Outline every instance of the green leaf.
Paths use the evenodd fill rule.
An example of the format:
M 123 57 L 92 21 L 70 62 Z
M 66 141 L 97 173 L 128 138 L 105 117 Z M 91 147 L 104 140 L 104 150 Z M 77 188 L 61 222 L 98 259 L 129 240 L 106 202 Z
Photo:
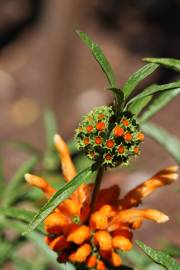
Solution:
M 142 98 L 138 100 L 137 100 L 129 105 L 128 107 L 128 111 L 131 111 L 133 114 L 138 115 L 150 101 L 152 98 L 152 96 L 148 96 L 143 98 Z
M 118 251 L 118 252 L 122 258 L 125 262 L 129 263 L 139 270 L 143 270 L 146 269 L 147 265 L 151 262 L 149 258 L 148 258 L 138 251 L 133 247 L 131 250 L 126 252 L 122 251 Z
M 173 91 L 178 89 L 176 88 L 180 88 L 180 81 L 177 81 L 177 82 L 161 85 L 154 84 L 148 87 L 139 94 L 134 97 L 128 101 L 127 106 L 132 103 L 139 99 L 149 96 L 165 91 Z
M 57 170 L 59 167 L 60 163 L 57 151 L 56 150 L 54 144 L 54 136 L 57 132 L 57 124 L 55 116 L 52 110 L 46 110 L 44 114 L 44 123 L 46 138 L 47 149 L 45 153 L 43 164 L 44 164 L 45 169 L 52 171 Z
M 23 187 L 23 189 L 21 189 L 22 198 L 20 198 L 24 201 L 30 201 L 36 203 L 38 202 L 36 201 L 42 200 L 42 191 L 38 189 L 30 189 L 30 188 L 26 186 L 27 187 Z
M 175 90 L 162 93 L 157 97 L 154 100 L 146 110 L 143 114 L 140 119 L 141 123 L 142 123 L 148 120 L 149 119 L 159 111 L 170 102 L 177 96 L 180 94 L 180 88 L 175 89 Z
M 11 208 L 0 208 L 0 215 L 2 215 L 8 217 L 13 218 L 27 222 L 30 222 L 31 221 L 33 216 L 34 216 L 34 213 L 23 209 L 13 207 Z
M 139 83 L 156 70 L 159 66 L 160 65 L 156 64 L 151 63 L 144 66 L 137 71 L 128 78 L 128 79 L 122 88 L 122 90 L 124 93 L 125 98 L 129 97 L 129 96 L 133 91 Z
M 168 131 L 167 131 L 161 127 L 158 126 L 153 123 L 149 122 L 148 122 L 141 125 L 142 130 L 150 137 L 159 143 L 175 160 L 179 163 L 180 161 L 180 141 L 174 136 L 168 133 Z
M 62 269 L 63 264 L 61 264 L 57 263 L 56 258 L 57 257 L 55 253 L 44 243 L 44 237 L 37 232 L 34 231 L 25 236 L 28 239 L 32 242 L 36 244 L 44 253 L 48 260 L 56 267 L 55 269 L 63 270 Z M 7 229 L 8 228 L 13 229 L 19 233 L 21 233 L 26 227 L 26 225 L 17 221 L 14 221 L 8 222 L 8 220 L 3 220 L 5 221 L 0 220 L 0 225 Z
M 164 266 L 162 266 L 153 262 L 151 263 L 144 269 L 149 270 L 164 270 L 165 269 Z M 143 268 L 142 270 L 144 270 Z
M 44 113 L 44 123 L 46 134 L 46 142 L 49 150 L 54 151 L 55 147 L 54 149 L 54 136 L 57 132 L 57 124 L 55 116 L 52 110 L 46 110 Z
M 6 217 L 16 219 L 27 223 L 31 222 L 32 218 L 33 218 L 35 213 L 33 213 L 33 212 L 18 208 L 13 207 L 11 208 L 0 208 L 0 215 L 2 215 Z M 42 227 L 41 227 L 39 229 L 43 234 L 44 232 Z
M 31 172 L 34 168 L 37 162 L 37 158 L 36 157 L 32 157 L 21 166 L 17 171 L 11 180 L 9 184 L 4 193 L 3 198 L 3 206 L 6 207 L 10 205 L 11 205 L 11 196 L 13 197 L 13 201 L 15 196 L 14 194 L 16 194 L 16 197 L 18 197 L 18 188 L 20 184 L 24 181 L 24 174 L 28 172 Z
M 28 202 L 26 201 L 34 202 L 36 204 L 38 200 L 42 200 L 42 191 L 38 189 L 33 189 L 24 182 L 24 184 L 21 184 L 18 188 L 18 194 L 16 193 L 11 193 L 11 205 L 25 201 Z
M 7 146 L 5 145 L 9 145 L 18 149 L 20 149 L 24 151 L 26 151 L 31 154 L 35 156 L 40 157 L 42 154 L 42 152 L 37 148 L 33 145 L 25 142 L 12 140 L 10 141 L 6 141 L 0 144 L 0 147 Z
M 136 242 L 138 245 L 145 253 L 147 255 L 154 261 L 158 264 L 159 264 L 165 267 L 166 269 L 171 270 L 180 270 L 180 265 L 177 264 L 176 261 L 167 254 L 164 252 L 156 250 L 150 247 L 149 247 L 142 242 L 140 241 L 136 241 Z
M 171 256 L 178 258 L 180 258 L 180 246 L 175 245 L 171 244 L 169 244 L 162 250 L 167 253 Z
M 76 32 L 79 36 L 81 39 L 86 45 L 90 50 L 92 54 L 96 60 L 99 64 L 106 76 L 111 87 L 115 87 L 116 85 L 116 81 L 115 76 L 113 72 L 112 68 L 105 56 L 98 44 L 97 44 L 94 42 L 92 40 L 87 34 L 81 31 L 77 30 Z
M 76 176 L 74 177 L 72 181 L 71 181 L 66 184 L 56 192 L 40 210 L 34 217 L 24 233 L 23 232 L 24 235 L 30 232 L 34 229 L 51 213 L 57 206 L 71 195 L 82 183 L 86 182 L 86 181 L 91 175 L 92 174 L 91 167 L 89 167 L 82 171 Z
M 147 62 L 155 63 L 160 64 L 168 68 L 173 69 L 176 71 L 180 71 L 180 61 L 179 59 L 167 58 L 144 58 L 143 60 Z

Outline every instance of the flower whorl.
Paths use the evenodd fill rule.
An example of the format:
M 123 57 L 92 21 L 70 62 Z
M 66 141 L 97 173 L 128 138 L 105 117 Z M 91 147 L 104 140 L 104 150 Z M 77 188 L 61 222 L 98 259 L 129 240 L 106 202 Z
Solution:
M 76 143 L 78 149 L 84 151 L 90 159 L 100 162 L 105 168 L 112 167 L 116 167 L 123 163 L 128 163 L 128 161 L 131 156 L 135 156 L 139 154 L 139 145 L 144 139 L 144 134 L 140 131 L 139 126 L 136 119 L 133 114 L 127 111 L 123 112 L 117 117 L 114 112 L 111 106 L 101 106 L 94 109 L 87 115 L 83 119 L 78 128 L 75 135 Z

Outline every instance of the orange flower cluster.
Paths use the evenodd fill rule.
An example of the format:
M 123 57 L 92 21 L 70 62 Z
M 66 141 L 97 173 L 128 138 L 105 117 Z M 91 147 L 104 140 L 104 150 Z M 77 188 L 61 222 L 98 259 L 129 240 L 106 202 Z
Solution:
M 128 164 L 130 158 L 134 157 L 140 154 L 141 150 L 140 149 L 141 144 L 144 140 L 144 134 L 141 132 L 140 127 L 136 118 L 133 114 L 128 111 L 125 111 L 118 115 L 116 114 L 111 106 L 101 106 L 95 108 L 86 115 L 81 122 L 76 130 L 75 137 L 75 141 L 76 145 L 79 150 L 84 152 L 90 159 L 100 164 L 105 168 L 114 168 L 122 164 Z
M 47 234 L 45 240 L 49 247 L 57 253 L 59 262 L 85 263 L 90 268 L 95 268 L 98 270 L 102 270 L 106 269 L 106 262 L 116 267 L 120 266 L 122 263 L 120 256 L 118 254 L 118 250 L 126 251 L 132 249 L 132 231 L 137 228 L 141 227 L 143 220 L 152 220 L 161 223 L 166 222 L 169 218 L 162 212 L 152 209 L 137 209 L 136 207 L 141 203 L 142 199 L 148 196 L 157 188 L 171 183 L 177 179 L 177 166 L 171 166 L 159 172 L 154 176 L 131 191 L 123 198 L 119 200 L 119 186 L 114 186 L 100 191 L 95 210 L 91 214 L 90 210 L 91 196 L 93 188 L 92 184 L 87 185 L 83 184 L 67 199 L 60 204 L 44 221 L 45 227 Z M 55 135 L 55 144 L 60 156 L 62 169 L 66 181 L 70 181 L 77 173 L 72 161 L 66 144 L 59 135 Z M 25 177 L 28 183 L 42 190 L 49 199 L 53 194 L 57 191 L 52 187 L 43 179 L 34 175 L 26 174 Z

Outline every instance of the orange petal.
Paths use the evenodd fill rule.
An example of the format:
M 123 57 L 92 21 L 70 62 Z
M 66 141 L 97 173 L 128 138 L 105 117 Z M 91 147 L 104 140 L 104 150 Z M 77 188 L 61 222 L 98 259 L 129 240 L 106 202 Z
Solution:
M 90 238 L 90 228 L 87 226 L 83 225 L 81 226 L 74 231 L 69 234 L 67 238 L 67 241 L 70 241 L 75 243 L 79 245 L 80 245 L 86 240 Z
M 80 216 L 80 206 L 77 202 L 72 200 L 73 199 L 68 199 L 64 201 L 59 205 L 59 208 L 62 212 L 71 217 L 76 216 Z
M 52 187 L 51 187 L 49 183 L 44 180 L 43 178 L 27 173 L 26 175 L 25 173 L 25 177 L 24 175 L 26 181 L 31 185 L 40 189 L 44 192 L 48 199 L 49 198 L 56 192 L 56 191 L 57 190 Z
M 96 270 L 106 270 L 106 267 L 103 261 L 99 260 L 97 262 Z
M 128 230 L 129 228 L 129 224 L 127 223 L 123 223 L 118 220 L 116 223 L 116 221 L 114 222 L 115 219 L 111 219 L 113 220 L 108 224 L 108 232 L 112 232 L 111 233 L 118 230 Z
M 74 263 L 76 262 L 76 253 L 75 252 L 69 255 L 69 260 Z
M 130 208 L 139 204 L 140 202 L 141 204 L 142 199 L 148 196 L 156 189 L 165 185 L 169 185 L 170 184 L 176 180 L 178 176 L 177 172 L 178 168 L 177 166 L 172 166 L 164 169 L 159 172 L 151 178 L 138 186 L 131 191 L 120 201 L 119 210 L 124 209 Z
M 56 134 L 54 137 L 54 141 L 56 148 L 59 153 L 60 159 L 61 159 L 61 163 L 63 174 L 65 178 L 68 182 L 72 180 L 77 174 L 76 168 L 75 167 L 72 161 L 67 144 L 64 141 L 61 136 Z M 86 198 L 86 186 L 87 185 L 83 184 L 71 195 L 71 197 L 82 205 Z
M 131 224 L 131 228 L 134 229 L 139 229 L 141 227 L 143 220 L 142 218 L 138 218 L 140 219 L 137 219 Z
M 108 205 L 105 205 L 100 208 L 98 212 L 107 217 L 107 218 L 112 217 L 115 213 L 114 208 L 113 210 L 112 206 L 107 204 Z
M 131 249 L 132 248 L 132 244 L 130 240 L 127 238 L 121 235 L 113 237 L 112 241 L 113 247 L 113 248 L 118 249 L 124 250 L 127 251 Z
M 87 264 L 86 262 L 88 268 L 94 268 L 96 265 L 97 259 L 95 255 L 91 255 L 87 260 Z
M 98 211 L 94 213 L 91 216 L 90 221 L 90 225 L 92 229 L 105 230 L 108 226 L 108 217 L 100 213 L 100 211 Z
M 56 148 L 59 153 L 61 161 L 61 163 L 63 174 L 66 180 L 69 181 L 70 181 L 76 176 L 77 172 L 73 163 L 70 156 L 69 150 L 67 145 L 64 141 L 61 136 L 56 134 L 54 137 L 54 141 Z
M 49 247 L 56 252 L 58 252 L 68 247 L 69 245 L 69 244 L 66 240 L 64 236 L 63 237 L 62 235 L 57 237 L 50 243 Z
M 91 248 L 89 244 L 83 244 L 82 246 L 77 249 L 77 251 L 70 255 L 69 258 L 72 262 L 77 262 L 81 263 L 85 262 L 87 257 L 89 256 L 91 252 Z
M 54 212 L 47 217 L 44 222 L 46 231 L 49 233 L 56 234 L 60 234 L 69 224 L 69 220 L 63 213 L 59 212 Z
M 119 267 L 122 263 L 122 261 L 120 257 L 117 253 L 113 252 L 112 251 L 112 256 L 110 261 L 113 266 L 115 267 Z
M 54 239 L 54 237 L 52 237 L 48 235 L 49 236 L 45 236 L 44 239 L 44 240 L 47 245 L 51 245 L 50 244 Z
M 107 251 L 112 249 L 112 238 L 110 234 L 106 231 L 98 231 L 94 234 L 94 238 L 95 244 L 99 245 L 100 249 L 104 251 Z
M 123 223 L 133 223 L 137 220 L 142 219 L 147 219 L 156 221 L 158 223 L 163 223 L 169 220 L 168 216 L 161 212 L 153 209 L 130 209 L 121 211 L 113 218 L 112 223 L 112 224 L 120 222 Z

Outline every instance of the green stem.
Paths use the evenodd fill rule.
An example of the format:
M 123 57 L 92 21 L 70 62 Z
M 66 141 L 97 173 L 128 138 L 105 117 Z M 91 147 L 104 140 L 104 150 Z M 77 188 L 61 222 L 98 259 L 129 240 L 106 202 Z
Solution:
M 96 205 L 97 199 L 97 198 L 101 184 L 104 171 L 105 170 L 101 167 L 100 167 L 97 173 L 97 176 L 96 177 L 94 189 L 92 197 L 91 206 L 91 214 L 94 210 Z

